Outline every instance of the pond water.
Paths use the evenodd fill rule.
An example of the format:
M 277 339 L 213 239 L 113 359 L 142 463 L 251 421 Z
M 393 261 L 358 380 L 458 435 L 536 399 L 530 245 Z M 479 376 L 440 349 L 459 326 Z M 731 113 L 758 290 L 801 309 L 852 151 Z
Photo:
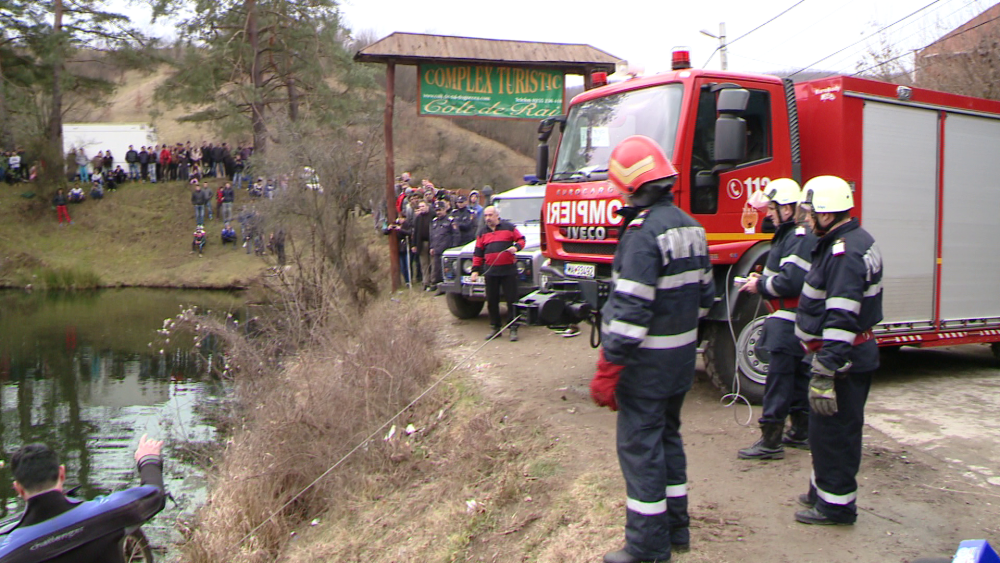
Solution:
M 230 313 L 242 320 L 243 300 L 238 294 L 214 291 L 118 289 L 89 292 L 35 292 L 0 291 L 0 436 L 4 461 L 22 444 L 42 441 L 57 450 L 66 468 L 68 486 L 80 485 L 78 496 L 87 499 L 139 484 L 132 455 L 142 434 L 166 440 L 166 488 L 176 500 L 143 528 L 162 556 L 169 543 L 177 539 L 174 522 L 180 515 L 192 512 L 205 498 L 206 481 L 193 455 L 181 455 L 178 444 L 207 443 L 215 439 L 213 415 L 226 387 L 210 370 L 220 360 L 210 338 L 196 351 L 190 338 L 173 338 L 174 344 L 166 345 L 156 331 L 163 327 L 164 319 L 177 315 L 183 305 Z M 10 469 L 0 469 L 0 521 L 18 516 L 24 503 L 14 494 Z

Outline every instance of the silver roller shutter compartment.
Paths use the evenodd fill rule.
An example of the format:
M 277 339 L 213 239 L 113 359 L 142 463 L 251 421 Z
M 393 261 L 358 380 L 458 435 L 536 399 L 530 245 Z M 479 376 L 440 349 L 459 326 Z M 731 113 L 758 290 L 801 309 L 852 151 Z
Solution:
M 934 310 L 934 282 L 936 257 L 938 129 L 938 112 L 868 101 L 864 110 L 864 130 L 862 194 L 862 226 L 874 236 L 883 258 L 883 323 L 915 323 L 919 326 L 925 326 L 932 321 Z
M 986 319 L 1000 317 L 1000 191 L 1000 120 L 950 114 L 945 123 L 945 131 L 941 311 L 942 320 Z

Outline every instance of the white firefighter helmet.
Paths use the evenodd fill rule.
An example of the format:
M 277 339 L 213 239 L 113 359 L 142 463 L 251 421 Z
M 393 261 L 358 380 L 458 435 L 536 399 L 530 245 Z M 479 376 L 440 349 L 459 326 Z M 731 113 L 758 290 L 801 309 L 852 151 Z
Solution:
M 778 205 L 797 204 L 801 198 L 801 189 L 799 185 L 795 180 L 788 178 L 781 178 L 770 181 L 764 188 L 763 191 L 766 198 L 770 201 Z
M 825 175 L 810 179 L 803 188 L 802 203 L 808 204 L 815 213 L 835 213 L 849 210 L 854 207 L 853 194 L 850 186 L 845 180 L 836 176 Z

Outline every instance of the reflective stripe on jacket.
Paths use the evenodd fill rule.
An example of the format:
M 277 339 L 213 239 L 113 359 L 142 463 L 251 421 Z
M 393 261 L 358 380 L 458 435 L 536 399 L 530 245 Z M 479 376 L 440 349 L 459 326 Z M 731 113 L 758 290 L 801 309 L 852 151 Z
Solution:
M 672 203 L 672 197 L 668 194 L 638 215 L 624 230 L 613 260 L 613 290 L 602 310 L 602 340 L 605 359 L 624 366 L 617 391 L 645 398 L 665 398 L 690 390 L 694 376 L 699 321 L 714 303 L 715 293 L 705 231 L 700 224 Z
M 813 252 L 811 269 L 805 278 L 796 319 L 795 334 L 804 342 L 822 341 L 822 347 L 817 353 L 817 359 L 830 370 L 841 370 L 851 361 L 851 371 L 862 372 L 875 370 L 879 364 L 877 343 L 874 338 L 855 345 L 858 336 L 870 330 L 882 320 L 882 261 L 880 251 L 872 236 L 860 226 L 858 220 L 854 218 L 820 238 Z

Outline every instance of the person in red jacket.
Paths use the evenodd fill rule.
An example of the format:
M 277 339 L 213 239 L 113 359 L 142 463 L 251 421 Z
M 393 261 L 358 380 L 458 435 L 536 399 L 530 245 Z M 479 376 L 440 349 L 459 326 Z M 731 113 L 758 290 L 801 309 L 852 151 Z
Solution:
M 477 237 L 473 260 L 473 270 L 470 279 L 475 283 L 480 275 L 484 275 L 488 310 L 492 330 L 486 340 L 492 339 L 502 333 L 499 309 L 500 292 L 502 288 L 507 305 L 510 342 L 516 342 L 518 338 L 514 304 L 518 297 L 517 286 L 516 253 L 525 247 L 525 238 L 511 222 L 501 219 L 496 207 L 490 206 L 484 209 L 484 227 Z
M 165 181 L 176 178 L 169 178 L 170 167 L 172 160 L 172 154 L 169 148 L 164 144 L 159 155 L 160 170 L 161 172 L 160 177 L 161 181 Z

